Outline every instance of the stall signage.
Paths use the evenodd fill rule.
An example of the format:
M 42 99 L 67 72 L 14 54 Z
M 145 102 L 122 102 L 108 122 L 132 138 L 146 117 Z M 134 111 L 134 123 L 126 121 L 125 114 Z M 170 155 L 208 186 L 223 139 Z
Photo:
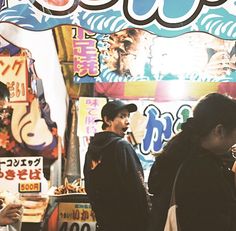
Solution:
M 142 153 L 146 154 L 151 153 L 155 153 L 160 152 L 163 147 L 167 141 L 171 139 L 172 136 L 180 131 L 181 125 L 183 123 L 191 116 L 192 112 L 191 106 L 188 104 L 183 104 L 174 109 L 172 104 L 172 111 L 170 106 L 169 111 L 160 110 L 160 107 L 155 105 L 148 105 L 144 111 L 144 115 L 148 117 L 148 122 L 146 128 L 145 135 L 142 143 L 140 147 Z
M 0 81 L 6 84 L 10 92 L 10 101 L 13 102 L 26 102 L 27 100 L 27 92 L 28 84 L 27 79 L 28 75 L 27 68 L 27 60 L 26 56 L 22 55 L 18 56 L 0 56 Z
M 11 22 L 19 25 L 24 28 L 32 30 L 44 30 L 53 28 L 58 25 L 70 24 L 79 26 L 92 31 L 100 33 L 110 33 L 129 28 L 142 28 L 158 35 L 169 37 L 176 36 L 191 31 L 200 31 L 207 32 L 214 35 L 231 39 L 235 38 L 235 12 L 236 6 L 234 0 L 193 0 L 189 1 L 179 0 L 166 1 L 154 0 L 139 1 L 129 0 L 95 0 L 62 0 L 58 1 L 52 0 L 1 0 L 0 10 L 0 18 L 1 22 Z
M 107 102 L 106 98 L 86 97 L 80 97 L 79 100 L 78 119 L 79 117 L 78 130 L 77 128 L 78 134 L 78 136 L 93 136 L 96 132 L 101 131 L 101 123 L 96 123 L 95 120 L 97 119 L 101 119 L 101 115 L 100 113 L 103 106 Z
M 236 74 L 235 65 L 236 57 L 235 40 L 224 40 L 206 33 L 199 32 L 189 33 L 173 38 L 164 38 L 140 29 L 135 28 L 131 28 L 110 34 L 104 34 L 92 33 L 82 28 L 74 26 L 72 29 L 72 37 L 71 42 L 73 47 L 74 71 L 73 82 L 76 84 L 82 83 L 99 82 L 129 82 L 173 80 L 182 80 L 208 82 L 236 82 Z M 86 43 L 86 50 L 84 46 Z
M 59 210 L 58 223 L 59 231 L 72 231 L 70 230 L 77 231 L 95 231 L 96 229 L 96 221 L 94 212 L 93 212 L 89 203 L 66 203 L 62 202 L 64 203 L 59 203 Z
M 143 139 L 141 143 L 138 147 L 137 151 L 143 154 L 143 155 L 147 155 L 151 153 L 157 153 L 161 151 L 166 143 L 170 140 L 173 136 L 181 131 L 181 124 L 185 122 L 188 118 L 192 116 L 192 108 L 197 101 L 187 101 L 165 102 L 161 102 L 155 103 L 154 101 L 151 105 L 149 101 L 141 100 L 143 101 L 129 101 L 136 104 L 139 110 L 143 115 L 147 117 L 146 127 L 141 128 L 137 120 L 136 124 L 132 124 L 133 129 L 132 132 L 135 133 L 135 132 L 140 133 L 140 129 L 145 129 Z M 131 123 L 132 121 L 132 113 L 131 115 Z
M 9 190 L 7 191 L 18 193 L 16 192 L 22 193 L 41 192 L 41 185 L 43 177 L 43 157 L 2 157 L 0 160 L 0 191 Z
M 72 28 L 73 36 L 73 55 L 74 75 L 79 77 L 83 77 L 87 75 L 92 76 L 94 77 L 99 75 L 99 53 L 97 47 L 97 41 L 95 37 L 93 37 L 97 34 L 93 33 L 94 32 L 87 31 L 79 27 L 74 27 Z

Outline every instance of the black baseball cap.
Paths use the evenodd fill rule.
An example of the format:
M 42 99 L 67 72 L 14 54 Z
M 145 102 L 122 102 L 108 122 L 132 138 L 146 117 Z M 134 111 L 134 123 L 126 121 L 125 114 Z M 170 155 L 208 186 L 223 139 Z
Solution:
M 127 109 L 130 113 L 133 112 L 137 111 L 137 107 L 136 105 L 132 103 L 130 104 L 126 104 L 119 100 L 113 100 L 115 101 L 110 101 L 105 104 L 102 109 L 101 114 L 102 120 L 95 120 L 95 122 L 102 121 L 104 120 L 102 119 L 106 116 L 111 119 L 115 118 L 115 117 L 119 112 L 120 111 L 124 109 Z

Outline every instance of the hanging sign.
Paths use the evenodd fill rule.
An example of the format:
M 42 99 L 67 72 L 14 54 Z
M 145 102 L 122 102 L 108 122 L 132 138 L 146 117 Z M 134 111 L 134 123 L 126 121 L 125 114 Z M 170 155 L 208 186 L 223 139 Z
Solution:
M 0 81 L 6 84 L 9 90 L 10 94 L 10 101 L 11 103 L 16 102 L 27 102 L 28 88 L 28 77 L 27 60 L 27 56 L 23 53 L 18 56 L 0 56 Z
M 236 40 L 226 40 L 201 32 L 194 32 L 186 34 L 173 38 L 163 38 L 144 30 L 131 28 L 110 34 L 97 34 L 76 26 L 72 28 L 72 39 L 74 71 L 73 82 L 76 84 L 80 83 L 101 82 L 125 82 L 175 80 L 182 80 L 208 82 L 236 82 Z
M 1 22 L 10 22 L 16 24 L 26 29 L 33 30 L 43 30 L 50 29 L 56 26 L 64 24 L 73 24 L 98 33 L 110 33 L 129 28 L 142 28 L 160 36 L 175 37 L 181 34 L 192 31 L 203 31 L 225 39 L 235 39 L 235 12 L 236 6 L 234 0 L 188 0 L 190 1 L 180 0 L 165 1 L 155 0 L 138 1 L 130 0 L 79 0 L 0 0 L 0 18 Z
M 107 101 L 106 98 L 86 97 L 80 97 L 79 100 L 78 119 L 78 130 L 77 128 L 78 133 L 77 135 L 81 137 L 82 136 L 94 136 L 94 134 L 100 131 L 101 131 L 101 123 L 96 123 L 95 120 L 97 119 L 101 119 L 101 111 L 102 107 L 106 104 Z
M 0 191 L 8 190 L 9 192 L 16 193 L 38 193 L 42 192 L 43 170 L 43 157 L 9 157 L 5 158 L 1 157 L 0 160 Z

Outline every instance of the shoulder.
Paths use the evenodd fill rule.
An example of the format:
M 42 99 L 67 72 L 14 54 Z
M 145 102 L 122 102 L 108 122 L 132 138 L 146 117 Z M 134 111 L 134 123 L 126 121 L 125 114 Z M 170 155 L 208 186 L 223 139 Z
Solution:
M 195 185 L 199 180 L 199 184 L 201 183 L 208 182 L 215 183 L 220 177 L 221 179 L 221 170 L 220 166 L 216 160 L 213 156 L 205 155 L 200 155 L 189 158 L 184 162 L 183 163 L 182 168 L 180 172 L 180 176 L 186 181 L 190 181 L 194 182 L 195 180 Z
M 118 140 L 117 140 L 115 145 L 114 148 L 114 152 L 116 153 L 117 159 L 128 161 L 135 161 L 139 162 L 137 154 L 135 150 L 131 144 L 125 140 L 124 139 L 120 139 Z
M 115 141 L 116 145 L 117 148 L 120 149 L 129 149 L 132 150 L 130 149 L 134 150 L 132 146 L 129 142 L 124 139 L 120 138 L 121 139 L 118 139 Z
M 182 168 L 187 168 L 191 169 L 200 168 L 203 170 L 205 170 L 209 171 L 209 168 L 219 168 L 219 163 L 217 159 L 215 158 L 213 154 L 202 154 L 200 155 L 192 156 L 184 161 L 183 165 L 185 166 Z

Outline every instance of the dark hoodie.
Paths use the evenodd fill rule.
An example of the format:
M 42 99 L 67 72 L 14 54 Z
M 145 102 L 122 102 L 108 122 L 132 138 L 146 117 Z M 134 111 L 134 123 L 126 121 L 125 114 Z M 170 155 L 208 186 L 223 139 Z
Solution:
M 163 231 L 166 219 L 172 191 L 173 182 L 178 168 L 182 161 L 183 163 L 177 182 L 175 195 L 178 207 L 177 210 L 178 221 L 182 231 L 236 231 L 236 193 L 234 185 L 234 176 L 233 172 L 226 168 L 219 157 L 202 148 L 199 148 L 198 152 L 190 156 L 183 161 L 179 159 L 173 155 L 160 155 L 156 160 L 150 171 L 148 186 L 149 184 L 149 192 L 154 195 L 152 199 L 151 226 L 149 231 Z
M 148 213 L 148 205 L 146 191 L 143 182 L 143 173 L 141 164 L 133 148 L 129 143 L 113 132 L 103 132 L 95 134 L 94 138 L 92 139 L 86 154 L 84 169 L 85 183 L 86 190 L 92 207 L 95 213 L 97 222 L 101 231 L 145 231 L 147 227 Z M 91 169 L 92 162 L 96 162 L 98 163 L 95 168 Z

